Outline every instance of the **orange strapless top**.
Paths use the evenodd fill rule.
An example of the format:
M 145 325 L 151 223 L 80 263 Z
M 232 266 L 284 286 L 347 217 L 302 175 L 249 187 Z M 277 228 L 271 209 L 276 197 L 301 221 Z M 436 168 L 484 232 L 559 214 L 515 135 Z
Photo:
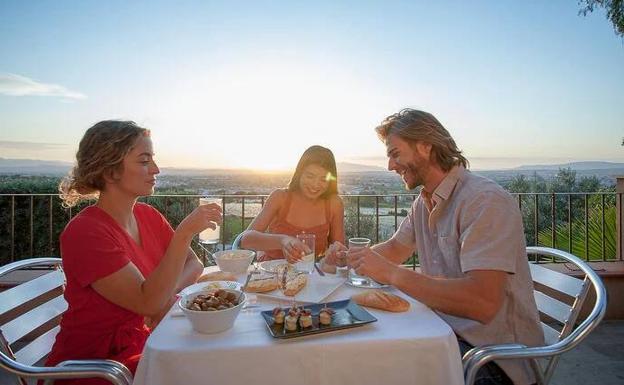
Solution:
M 315 254 L 317 257 L 325 252 L 329 245 L 330 225 L 331 221 L 330 214 L 330 204 L 329 199 L 325 199 L 325 223 L 315 226 L 307 228 L 292 225 L 285 220 L 290 208 L 292 200 L 292 193 L 288 191 L 286 201 L 279 211 L 276 219 L 268 227 L 267 232 L 274 234 L 283 234 L 295 237 L 302 232 L 315 234 Z M 285 258 L 280 248 L 279 250 L 271 250 L 265 251 L 263 255 L 258 258 L 261 261 Z

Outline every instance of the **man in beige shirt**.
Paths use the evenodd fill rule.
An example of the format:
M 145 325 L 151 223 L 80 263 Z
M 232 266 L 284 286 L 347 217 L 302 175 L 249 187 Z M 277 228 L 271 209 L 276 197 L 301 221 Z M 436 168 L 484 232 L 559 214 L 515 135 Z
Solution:
M 543 345 L 543 335 L 534 299 L 525 246 L 522 218 L 514 199 L 495 182 L 473 174 L 466 170 L 468 163 L 448 132 L 432 114 L 417 110 L 405 109 L 387 118 L 375 129 L 387 148 L 388 169 L 401 175 L 407 189 L 422 188 L 409 213 L 390 240 L 347 255 L 349 264 L 359 274 L 366 275 L 382 283 L 390 284 L 435 310 L 455 330 L 463 354 L 473 346 L 504 343 L 519 343 L 531 346 Z M 535 380 L 527 361 L 508 360 L 487 364 L 477 376 L 477 384 L 532 384 Z M 422 273 L 400 267 L 414 252 L 418 253 Z M 328 256 L 326 263 L 333 264 L 332 258 Z

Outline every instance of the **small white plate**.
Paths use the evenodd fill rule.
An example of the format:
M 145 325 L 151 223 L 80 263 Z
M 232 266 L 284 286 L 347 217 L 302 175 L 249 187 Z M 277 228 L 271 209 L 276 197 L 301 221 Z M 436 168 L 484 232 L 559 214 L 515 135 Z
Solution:
M 277 266 L 288 263 L 285 259 L 277 259 L 275 260 L 271 260 L 260 262 L 258 265 L 259 268 L 264 271 L 271 274 L 275 274 Z
M 204 282 L 196 283 L 185 288 L 178 294 L 181 296 L 183 296 L 193 292 L 208 289 L 227 289 L 240 290 L 242 286 L 240 283 L 233 281 L 206 281 Z
M 327 274 L 324 276 L 320 276 L 315 270 L 313 273 L 308 275 L 308 280 L 306 286 L 293 297 L 291 296 L 286 296 L 277 289 L 273 291 L 264 293 L 255 293 L 259 297 L 265 297 L 275 299 L 282 301 L 285 300 L 291 302 L 294 298 L 297 302 L 306 303 L 321 303 L 339 287 L 344 284 L 345 278 L 331 274 Z

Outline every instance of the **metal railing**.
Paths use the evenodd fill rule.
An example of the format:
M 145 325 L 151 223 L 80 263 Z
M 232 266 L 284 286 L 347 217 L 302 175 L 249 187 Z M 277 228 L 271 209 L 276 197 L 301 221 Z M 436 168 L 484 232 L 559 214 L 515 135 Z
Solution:
M 528 245 L 552 247 L 568 251 L 588 261 L 607 261 L 622 260 L 621 252 L 617 245 L 617 239 L 621 239 L 621 226 L 615 222 L 621 217 L 615 212 L 622 204 L 622 193 L 519 193 L 514 195 L 523 214 L 525 233 Z M 77 212 L 91 203 L 87 202 L 71 209 L 62 208 L 58 194 L 0 194 L 0 265 L 29 257 L 59 255 L 59 236 L 65 226 Z M 347 237 L 366 236 L 377 242 L 389 239 L 407 213 L 417 194 L 395 194 L 391 195 L 342 195 L 345 206 L 345 229 Z M 244 230 L 264 205 L 267 195 L 217 195 L 223 202 L 223 222 L 219 247 L 225 249 L 229 246 L 237 234 Z M 197 206 L 200 195 L 154 195 L 140 199 L 158 208 L 174 227 Z

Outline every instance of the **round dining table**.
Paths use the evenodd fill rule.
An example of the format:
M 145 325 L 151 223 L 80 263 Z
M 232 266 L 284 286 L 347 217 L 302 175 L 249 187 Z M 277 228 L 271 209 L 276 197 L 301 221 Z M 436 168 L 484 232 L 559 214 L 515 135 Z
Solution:
M 284 302 L 259 295 L 250 295 L 252 306 L 242 310 L 231 329 L 217 334 L 201 334 L 194 331 L 189 321 L 174 307 L 153 331 L 147 342 L 134 379 L 134 385 L 175 385 L 179 384 L 242 385 L 330 385 L 405 385 L 409 384 L 428 385 L 462 385 L 463 381 L 461 358 L 456 338 L 451 328 L 431 309 L 392 287 L 383 289 L 407 299 L 411 305 L 409 311 L 396 313 L 366 308 L 378 321 L 358 327 L 287 339 L 278 339 L 271 336 L 261 311 L 270 310 L 276 306 L 285 306 Z M 346 284 L 339 285 L 323 302 L 329 302 L 347 299 L 365 289 L 352 287 Z M 206 268 L 207 273 L 218 269 L 214 266 Z M 237 278 L 242 284 L 247 276 L 243 275 Z M 319 276 L 313 279 L 324 279 Z

